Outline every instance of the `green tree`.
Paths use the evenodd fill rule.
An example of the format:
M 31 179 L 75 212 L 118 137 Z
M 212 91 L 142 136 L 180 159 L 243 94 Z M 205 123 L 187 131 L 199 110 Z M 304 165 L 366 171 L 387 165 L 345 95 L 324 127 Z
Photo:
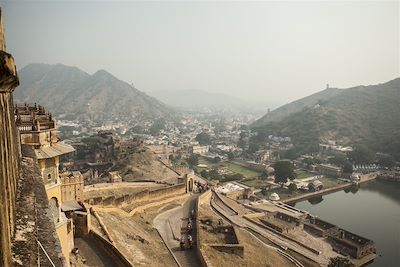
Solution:
M 234 153 L 232 152 L 228 152 L 228 154 L 227 155 L 229 160 L 233 160 L 235 157 Z
M 245 149 L 246 145 L 246 141 L 244 139 L 240 139 L 238 142 L 237 146 L 243 149 Z
M 207 170 L 202 170 L 200 173 L 201 176 L 207 179 L 209 177 L 208 172 Z
M 254 152 L 258 151 L 260 147 L 259 145 L 255 143 L 251 143 L 250 145 L 249 143 L 249 147 L 247 151 L 249 154 L 253 154 Z
M 220 162 L 221 160 L 221 158 L 217 156 L 212 159 L 212 163 L 216 163 L 215 164 Z
M 314 164 L 314 160 L 311 158 L 305 158 L 301 161 L 307 166 L 305 167 L 310 168 L 311 165 Z
M 262 193 L 265 197 L 268 193 L 268 188 L 265 186 L 261 188 L 261 195 Z
M 378 164 L 384 167 L 391 168 L 395 166 L 396 162 L 393 156 L 389 155 L 381 155 L 378 160 Z
M 211 139 L 209 135 L 205 132 L 202 132 L 198 134 L 195 139 L 200 145 L 210 145 L 211 143 Z
M 247 141 L 247 132 L 243 131 L 241 131 L 239 140 L 237 146 L 243 149 L 243 151 L 246 147 L 247 143 L 246 139 Z
M 330 263 L 329 261 L 328 267 L 354 267 L 354 265 L 349 259 L 341 257 L 333 257 L 335 258 L 330 258 Z
M 158 135 L 162 129 L 163 130 L 165 127 L 165 120 L 163 119 L 159 119 L 155 121 L 149 129 L 150 134 L 154 136 Z
M 260 177 L 262 180 L 266 180 L 268 177 L 268 173 L 265 169 L 261 174 Z
M 188 158 L 186 160 L 189 165 L 189 166 L 194 167 L 192 166 L 197 166 L 199 161 L 198 156 L 199 155 L 193 154 Z
M 294 160 L 298 158 L 301 154 L 300 150 L 298 148 L 294 147 L 293 148 L 283 151 L 281 156 L 283 159 L 287 159 Z
M 133 126 L 135 127 L 130 128 L 130 132 L 134 133 L 141 134 L 144 132 L 143 129 L 144 128 L 138 125 Z
M 214 129 L 214 133 L 217 135 L 226 130 L 226 125 L 224 121 L 222 120 L 218 121 L 213 123 Z
M 214 169 L 210 170 L 208 173 L 208 177 L 215 180 L 221 180 L 222 176 L 218 173 L 218 171 Z
M 351 163 L 347 162 L 346 162 L 342 169 L 343 173 L 352 173 L 353 171 L 353 167 Z
M 364 145 L 356 145 L 354 149 L 350 154 L 350 157 L 353 162 L 357 164 L 366 164 L 371 163 L 374 161 L 375 157 L 375 153 L 371 149 Z
M 294 192 L 297 190 L 297 185 L 294 183 L 290 183 L 290 185 L 288 187 L 289 191 Z
M 347 155 L 340 154 L 336 154 L 333 158 L 329 160 L 329 162 L 335 165 L 343 167 L 347 162 L 348 164 L 348 160 L 346 156 Z
M 275 174 L 275 182 L 280 183 L 283 187 L 283 184 L 287 182 L 287 179 L 293 180 L 295 178 L 294 167 L 291 161 L 279 161 L 274 164 Z

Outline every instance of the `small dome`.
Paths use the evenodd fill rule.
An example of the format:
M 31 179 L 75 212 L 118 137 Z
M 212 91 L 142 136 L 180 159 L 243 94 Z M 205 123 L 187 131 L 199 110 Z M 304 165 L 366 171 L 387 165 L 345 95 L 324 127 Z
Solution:
M 273 193 L 269 196 L 269 200 L 273 201 L 277 201 L 281 199 L 280 198 L 278 194 L 277 193 Z
M 272 167 L 268 167 L 266 170 L 268 174 L 271 174 L 275 172 L 275 169 Z

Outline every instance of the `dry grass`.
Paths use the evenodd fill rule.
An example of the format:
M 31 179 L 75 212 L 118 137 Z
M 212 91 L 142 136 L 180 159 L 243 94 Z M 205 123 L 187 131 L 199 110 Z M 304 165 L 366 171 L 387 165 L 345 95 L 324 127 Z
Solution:
M 244 258 L 239 256 L 226 253 L 220 252 L 206 245 L 204 247 L 205 252 L 207 256 L 212 263 L 212 265 L 216 267 L 233 266 L 249 266 L 254 267 L 261 266 L 265 267 L 269 266 L 274 267 L 289 267 L 295 265 L 283 257 L 273 250 L 264 246 L 256 239 L 246 231 L 240 229 L 236 229 L 237 234 L 239 239 L 241 243 L 244 247 Z
M 161 181 L 168 182 L 176 182 L 178 175 L 174 172 L 168 168 L 157 159 L 157 156 L 147 149 L 144 149 L 130 155 L 126 158 L 119 161 L 118 168 L 116 168 L 120 173 L 124 181 L 151 180 Z
M 149 209 L 142 213 L 128 218 L 120 216 L 118 213 L 110 212 L 98 212 L 114 240 L 117 247 L 134 266 L 153 266 L 157 267 L 172 266 L 176 266 L 176 263 L 164 244 L 156 229 L 152 225 L 153 218 L 162 210 L 159 208 L 152 208 L 154 209 Z M 175 206 L 172 205 L 168 205 L 167 209 Z

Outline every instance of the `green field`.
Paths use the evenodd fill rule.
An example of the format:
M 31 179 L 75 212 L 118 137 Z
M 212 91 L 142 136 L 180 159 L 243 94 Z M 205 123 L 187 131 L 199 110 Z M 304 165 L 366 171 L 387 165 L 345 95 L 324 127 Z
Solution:
M 262 188 L 267 185 L 267 181 L 266 180 L 256 179 L 245 179 L 247 180 L 242 180 L 241 183 L 246 185 L 250 187 L 256 188 L 257 189 Z
M 336 186 L 340 184 L 346 183 L 343 181 L 339 180 L 335 178 L 323 177 L 325 178 L 320 178 L 319 180 L 323 183 L 324 187 L 324 189 Z
M 208 169 L 209 170 L 214 169 L 225 168 L 231 172 L 241 174 L 246 178 L 256 177 L 260 175 L 261 173 L 246 167 L 237 164 L 229 161 L 222 161 L 218 163 L 214 163 L 210 161 L 212 160 L 204 157 L 199 157 L 199 164 L 203 164 L 207 165 L 207 168 L 203 168 L 197 167 L 196 168 L 199 172 L 204 169 Z

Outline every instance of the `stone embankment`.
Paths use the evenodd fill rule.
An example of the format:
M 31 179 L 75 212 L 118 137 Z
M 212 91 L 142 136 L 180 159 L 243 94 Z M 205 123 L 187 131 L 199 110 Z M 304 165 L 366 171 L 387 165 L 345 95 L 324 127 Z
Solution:
M 381 172 L 377 177 L 377 179 L 382 180 L 396 182 L 400 182 L 400 171 L 384 171 L 386 172 Z
M 307 193 L 293 197 L 286 199 L 282 200 L 282 202 L 287 204 L 297 202 L 315 197 L 324 195 L 339 191 L 353 186 L 356 184 L 348 182 L 350 183 L 341 184 L 333 187 L 332 187 L 325 189 L 320 190 L 315 192 Z M 373 172 L 375 173 L 364 174 L 366 175 L 361 175 L 360 180 L 358 183 L 359 184 L 365 183 L 373 180 L 377 178 L 378 172 Z

